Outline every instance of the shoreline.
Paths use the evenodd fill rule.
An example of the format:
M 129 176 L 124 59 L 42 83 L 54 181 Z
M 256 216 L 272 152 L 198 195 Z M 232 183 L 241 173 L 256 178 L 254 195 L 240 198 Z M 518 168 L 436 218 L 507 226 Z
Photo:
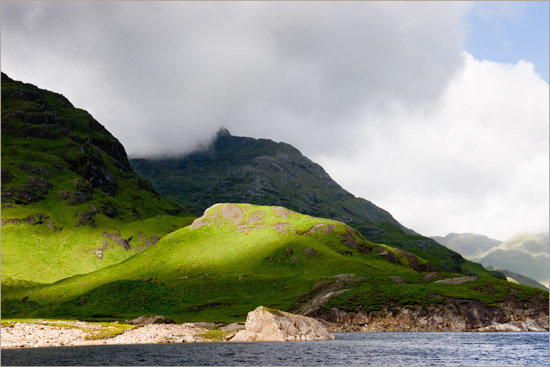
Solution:
M 235 333 L 230 331 L 223 331 L 201 327 L 204 323 L 162 324 L 135 325 L 119 324 L 115 322 L 109 323 L 99 323 L 79 321 L 51 320 L 38 320 L 31 322 L 23 322 L 3 323 L 1 329 L 1 349 L 13 349 L 47 347 L 102 345 L 147 344 L 178 343 L 213 342 L 225 342 Z M 413 330 L 405 328 L 400 329 L 394 328 L 389 329 L 375 327 L 352 330 L 334 325 L 328 329 L 333 333 L 338 332 L 443 332 L 528 332 L 505 327 L 485 328 L 474 330 Z M 530 332 L 548 332 L 548 330 L 534 330 Z
M 75 346 L 92 345 L 131 344 L 146 344 L 193 342 L 203 342 L 212 341 L 221 334 L 213 335 L 209 329 L 198 327 L 191 323 L 175 324 L 130 325 L 114 323 L 98 323 L 78 321 L 53 320 L 38 320 L 34 322 L 15 322 L 10 325 L 1 325 L 1 349 L 10 349 L 41 347 Z

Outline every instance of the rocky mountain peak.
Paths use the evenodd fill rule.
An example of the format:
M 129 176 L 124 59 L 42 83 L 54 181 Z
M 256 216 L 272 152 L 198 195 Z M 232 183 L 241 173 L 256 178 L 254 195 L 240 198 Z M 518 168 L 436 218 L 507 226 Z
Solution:
M 224 127 L 220 127 L 216 134 L 216 138 L 223 137 L 227 137 L 232 136 L 228 129 Z

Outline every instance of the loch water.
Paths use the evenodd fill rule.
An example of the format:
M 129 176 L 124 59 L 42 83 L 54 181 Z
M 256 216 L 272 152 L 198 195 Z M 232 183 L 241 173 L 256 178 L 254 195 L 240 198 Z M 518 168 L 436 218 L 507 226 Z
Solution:
M 385 366 L 549 366 L 549 332 L 492 333 L 427 332 L 411 332 L 407 333 L 336 333 L 334 341 L 268 343 L 193 343 L 89 346 L 13 349 L 2 349 L 1 365 L 46 365 L 67 366 L 86 365 L 93 366 L 132 365 L 167 366 L 171 365 L 278 366 L 334 366 L 338 365 Z

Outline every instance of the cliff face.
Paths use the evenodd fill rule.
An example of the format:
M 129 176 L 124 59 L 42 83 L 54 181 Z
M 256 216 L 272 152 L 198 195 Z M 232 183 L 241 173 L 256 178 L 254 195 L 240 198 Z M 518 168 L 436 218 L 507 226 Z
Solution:
M 549 331 L 549 315 L 548 300 L 540 294 L 533 296 L 530 300 L 522 301 L 510 293 L 504 301 L 491 306 L 486 305 L 476 300 L 446 299 L 441 304 L 419 305 L 411 307 L 385 307 L 381 310 L 366 312 L 359 307 L 356 311 L 350 312 L 333 308 L 329 310 L 319 308 L 307 314 L 327 323 L 331 331 Z

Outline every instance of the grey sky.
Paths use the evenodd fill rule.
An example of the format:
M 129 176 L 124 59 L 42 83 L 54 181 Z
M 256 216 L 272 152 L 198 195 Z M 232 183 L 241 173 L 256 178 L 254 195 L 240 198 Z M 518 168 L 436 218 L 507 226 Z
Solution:
M 345 188 L 387 209 L 404 224 L 424 234 L 473 231 L 501 238 L 523 230 L 548 230 L 548 171 L 545 159 L 548 149 L 548 84 L 516 65 L 483 64 L 462 51 L 467 29 L 464 19 L 473 4 L 457 2 L 278 2 L 3 2 L 2 7 L 2 69 L 11 76 L 64 94 L 77 106 L 87 110 L 122 142 L 131 156 L 186 153 L 209 139 L 223 125 L 235 135 L 261 137 L 288 142 L 319 163 Z

